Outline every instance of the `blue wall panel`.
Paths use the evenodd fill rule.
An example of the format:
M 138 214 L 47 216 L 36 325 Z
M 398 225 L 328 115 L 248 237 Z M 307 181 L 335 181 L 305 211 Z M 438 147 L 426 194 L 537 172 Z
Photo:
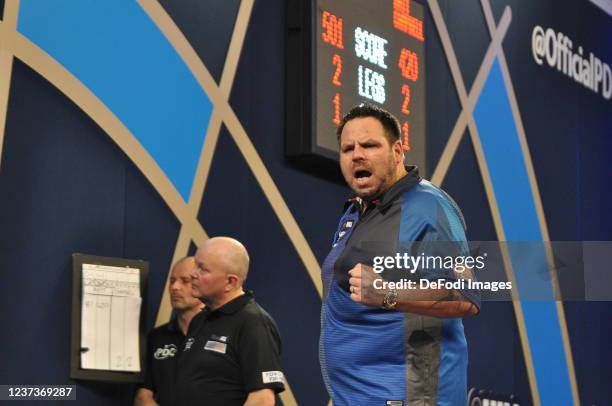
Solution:
M 152 327 L 180 226 L 162 199 L 124 153 L 81 110 L 47 82 L 17 60 L 14 70 L 0 175 L 0 276 L 0 307 L 6 315 L 0 345 L 7 355 L 0 373 L 0 383 L 68 383 L 68 361 L 70 254 L 75 252 L 148 259 L 152 265 L 147 323 Z M 21 1 L 18 30 L 65 66 L 114 112 L 160 166 L 185 200 L 189 198 L 196 165 L 211 113 L 211 102 L 165 38 L 136 2 L 79 0 Z M 491 0 L 496 20 L 508 4 L 512 9 L 513 20 L 503 43 L 552 240 L 612 239 L 612 217 L 608 211 L 612 120 L 610 104 L 557 72 L 535 64 L 530 51 L 531 31 L 535 24 L 555 27 L 612 63 L 610 18 L 589 2 L 564 3 Z M 232 235 L 242 239 L 252 253 L 253 265 L 247 285 L 278 322 L 285 343 L 283 359 L 294 394 L 300 404 L 327 404 L 316 359 L 320 300 L 296 253 L 227 129 L 223 126 L 198 219 L 211 235 Z M 284 158 L 284 126 L 285 2 L 281 0 L 256 0 L 229 101 L 320 262 L 325 257 L 343 200 L 350 193 L 342 183 L 305 173 Z M 541 233 L 508 99 L 496 61 L 474 112 L 508 240 L 542 240 Z M 465 322 L 470 354 L 469 385 L 518 395 L 523 405 L 531 403 L 526 367 L 511 303 L 484 303 L 481 315 Z M 582 404 L 606 404 L 612 397 L 609 389 L 611 352 L 605 345 L 612 308 L 609 303 L 564 303 Z M 218 82 L 220 78 L 240 1 L 161 0 L 161 4 L 182 31 Z M 542 404 L 568 404 L 572 403 L 556 308 L 552 302 L 523 302 L 523 309 Z M 449 68 L 430 15 L 427 18 L 428 158 L 436 163 L 461 110 Z M 496 235 L 471 141 L 466 131 L 443 185 L 464 209 L 471 240 L 493 240 Z M 478 0 L 439 1 L 469 91 L 490 40 Z M 521 292 L 527 296 L 535 290 L 553 297 L 549 279 L 542 277 L 544 254 L 536 245 L 529 257 L 524 249 L 510 253 Z M 132 386 L 83 382 L 78 387 L 79 403 L 98 405 L 131 404 Z M 23 362 L 33 358 L 40 364 L 34 370 Z
M 18 30 L 62 64 L 98 97 L 125 125 L 145 148 L 166 174 L 186 201 L 188 201 L 211 111 L 210 101 L 182 60 L 159 30 L 136 2 L 76 0 L 65 0 L 52 2 L 26 1 L 20 3 Z
M 14 65 L 2 163 L 0 167 L 0 224 L 3 231 L 0 237 L 0 308 L 4 314 L 0 345 L 6 351 L 0 370 L 0 382 L 7 384 L 75 384 L 69 377 L 70 321 L 72 270 L 71 254 L 75 252 L 98 255 L 149 260 L 150 264 L 149 306 L 144 309 L 152 324 L 172 253 L 168 248 L 175 243 L 178 232 L 178 222 L 147 180 L 105 133 L 59 91 L 25 65 L 17 61 Z M 78 404 L 95 405 L 132 404 L 133 386 L 84 382 L 77 385 Z
M 493 65 L 475 109 L 474 114 L 480 137 L 484 156 L 488 167 L 501 220 L 508 246 L 521 304 L 540 400 L 545 404 L 568 404 L 572 402 L 569 372 L 565 357 L 561 331 L 550 278 L 541 278 L 541 270 L 546 268 L 546 256 L 543 245 L 533 243 L 542 240 L 539 223 L 524 157 L 522 151 L 498 60 Z M 529 241 L 526 243 L 513 243 L 517 241 Z M 541 300 L 535 303 L 530 300 Z

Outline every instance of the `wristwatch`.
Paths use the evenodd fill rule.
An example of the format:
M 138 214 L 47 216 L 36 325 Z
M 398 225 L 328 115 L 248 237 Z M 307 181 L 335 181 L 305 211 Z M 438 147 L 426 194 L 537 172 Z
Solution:
M 385 295 L 383 299 L 382 306 L 384 308 L 388 310 L 394 310 L 397 306 L 398 302 L 397 301 L 398 295 L 396 290 L 394 289 L 390 289 Z

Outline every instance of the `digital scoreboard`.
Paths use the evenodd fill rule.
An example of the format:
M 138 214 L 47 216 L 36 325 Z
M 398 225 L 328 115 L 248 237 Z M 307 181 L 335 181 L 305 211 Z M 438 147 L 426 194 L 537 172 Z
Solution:
M 288 25 L 287 48 L 287 82 L 286 153 L 293 157 L 310 158 L 309 162 L 316 165 L 325 160 L 338 162 L 338 146 L 336 129 L 343 115 L 356 105 L 366 102 L 382 107 L 395 115 L 400 122 L 402 142 L 406 155 L 406 163 L 418 165 L 423 174 L 426 170 L 425 129 L 425 68 L 424 5 L 412 0 L 296 0 L 289 3 L 287 11 Z

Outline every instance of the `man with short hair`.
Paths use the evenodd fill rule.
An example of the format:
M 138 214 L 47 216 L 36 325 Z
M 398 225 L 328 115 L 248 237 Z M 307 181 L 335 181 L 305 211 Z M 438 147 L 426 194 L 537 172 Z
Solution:
M 398 120 L 387 111 L 369 104 L 362 104 L 352 109 L 343 119 L 338 128 L 340 168 L 346 181 L 356 195 L 346 203 L 330 252 L 322 265 L 322 276 L 325 292 L 322 308 L 322 328 L 320 342 L 320 359 L 324 381 L 335 406 L 356 405 L 465 405 L 467 401 L 467 349 L 461 317 L 477 314 L 480 304 L 478 292 L 467 290 L 427 289 L 404 289 L 376 288 L 375 280 L 397 281 L 398 276 L 410 278 L 410 271 L 390 268 L 377 275 L 372 268 L 374 256 L 393 257 L 397 254 L 459 255 L 467 253 L 464 221 L 459 208 L 445 192 L 420 177 L 416 167 L 405 167 Z M 446 281 L 459 279 L 454 270 L 444 273 L 437 269 L 423 268 L 415 275 L 427 280 L 443 277 Z M 470 270 L 463 277 L 472 278 Z
M 141 387 L 136 391 L 135 406 L 172 405 L 178 353 L 183 347 L 188 328 L 193 317 L 201 311 L 204 306 L 200 300 L 192 296 L 191 275 L 192 271 L 195 267 L 194 257 L 185 257 L 176 262 L 171 271 L 168 286 L 172 308 L 176 313 L 170 322 L 153 329 L 148 336 L 148 343 L 147 364 L 145 380 Z
M 188 337 L 179 359 L 176 389 L 177 405 L 272 406 L 275 402 L 275 394 L 284 390 L 284 377 L 280 362 L 281 342 L 275 321 L 253 300 L 253 293 L 242 288 L 247 276 L 249 265 L 249 256 L 244 246 L 236 240 L 228 237 L 216 237 L 206 241 L 200 246 L 195 255 L 196 268 L 192 271 L 192 293 L 206 304 L 206 310 L 195 318 L 189 331 Z

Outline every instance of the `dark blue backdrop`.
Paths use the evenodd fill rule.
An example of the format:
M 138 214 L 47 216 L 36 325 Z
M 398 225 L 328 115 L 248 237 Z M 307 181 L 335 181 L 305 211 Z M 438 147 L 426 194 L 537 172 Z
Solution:
M 153 324 L 181 224 L 137 168 L 96 124 L 52 85 L 21 62 L 14 62 L 0 174 L 0 273 L 0 308 L 4 314 L 0 343 L 4 356 L 0 373 L 1 384 L 69 384 L 70 284 L 71 252 L 149 260 L 150 264 L 149 302 L 146 307 L 148 326 Z M 612 140 L 612 109 L 607 101 L 554 70 L 535 65 L 531 55 L 531 32 L 534 25 L 552 26 L 583 44 L 605 61 L 612 62 L 612 19 L 586 0 L 569 3 L 498 0 L 492 2 L 496 21 L 507 4 L 512 8 L 513 18 L 504 46 L 537 177 L 551 240 L 611 240 L 612 216 L 609 211 Z M 300 404 L 321 405 L 328 402 L 319 372 L 317 351 L 320 300 L 299 258 L 226 128 L 222 128 L 198 219 L 210 235 L 231 235 L 243 241 L 253 256 L 248 286 L 278 323 L 284 340 L 284 364 L 294 395 Z M 280 0 L 256 0 L 236 76 L 230 102 L 320 262 L 325 257 L 341 205 L 348 192 L 344 185 L 305 173 L 284 158 L 284 2 Z M 513 309 L 511 303 L 486 303 L 480 316 L 465 321 L 470 349 L 469 385 L 504 393 L 516 393 L 525 404 L 530 403 L 529 386 Z M 606 341 L 612 334 L 612 307 L 609 302 L 564 303 L 582 404 L 607 404 L 612 398 L 612 351 Z M 161 1 L 218 82 L 240 1 Z M 436 29 L 427 17 L 427 51 L 428 159 L 433 169 L 461 110 Z M 470 240 L 496 240 L 496 235 L 472 144 L 466 133 L 443 185 L 464 210 Z M 479 2 L 441 0 L 441 6 L 468 90 L 471 86 L 490 40 Z M 78 381 L 79 404 L 102 405 L 131 404 L 132 386 Z

